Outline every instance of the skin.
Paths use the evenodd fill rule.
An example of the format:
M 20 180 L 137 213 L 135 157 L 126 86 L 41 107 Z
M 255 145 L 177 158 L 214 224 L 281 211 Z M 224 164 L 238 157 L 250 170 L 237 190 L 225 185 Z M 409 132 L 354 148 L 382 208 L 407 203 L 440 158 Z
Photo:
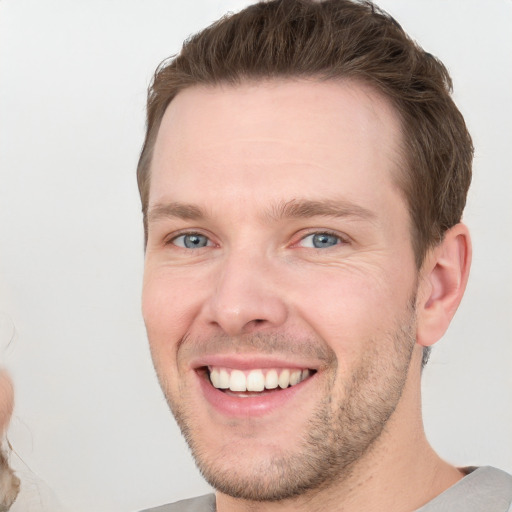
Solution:
M 461 473 L 438 458 L 425 439 L 421 418 L 420 369 L 422 347 L 436 342 L 447 327 L 462 297 L 470 263 L 469 235 L 462 224 L 451 229 L 441 245 L 430 251 L 420 272 L 415 266 L 406 203 L 394 180 L 400 164 L 401 123 L 387 101 L 371 89 L 353 82 L 323 82 L 286 80 L 207 88 L 195 86 L 179 93 L 168 108 L 159 131 L 151 169 L 148 234 L 143 293 L 143 312 L 155 366 L 167 399 L 192 448 L 200 469 L 216 488 L 219 512 L 242 510 L 415 510 L 461 478 Z M 233 367 L 258 368 L 265 364 L 311 368 L 316 372 L 274 407 L 268 407 L 264 397 L 253 409 L 240 397 L 240 409 L 224 407 L 224 395 L 217 391 L 218 402 L 212 402 L 205 373 L 197 364 L 213 360 Z M 197 249 L 184 247 L 184 234 L 200 235 L 206 245 Z M 330 233 L 334 244 L 315 249 L 313 234 Z M 297 474 L 302 478 L 302 487 L 290 487 Z M 315 469 L 308 472 L 308 461 L 314 461 Z
M 15 476 L 8 463 L 6 454 L 2 450 L 0 453 L 0 511 L 9 510 L 19 491 L 20 485 L 19 479 Z M 3 437 L 7 429 L 12 414 L 14 403 L 14 394 L 12 381 L 8 373 L 4 370 L 0 368 L 0 432 Z
M 0 368 L 0 433 L 4 434 L 8 426 L 12 414 L 14 402 L 14 394 L 12 380 L 6 371 Z

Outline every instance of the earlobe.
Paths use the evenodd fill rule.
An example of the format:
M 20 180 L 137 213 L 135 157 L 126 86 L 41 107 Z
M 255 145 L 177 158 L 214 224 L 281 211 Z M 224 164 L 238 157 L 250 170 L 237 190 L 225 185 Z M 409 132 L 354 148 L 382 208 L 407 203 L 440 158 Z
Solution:
M 439 340 L 447 329 L 462 299 L 468 279 L 471 261 L 471 242 L 468 229 L 464 224 L 459 223 L 446 232 L 443 241 L 429 252 L 422 267 L 417 304 L 417 344 L 424 346 L 430 346 Z

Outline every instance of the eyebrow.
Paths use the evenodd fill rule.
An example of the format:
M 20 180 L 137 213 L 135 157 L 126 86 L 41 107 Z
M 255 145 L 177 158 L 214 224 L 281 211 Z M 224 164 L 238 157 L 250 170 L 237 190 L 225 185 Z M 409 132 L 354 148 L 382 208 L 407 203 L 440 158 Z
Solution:
M 312 200 L 302 200 L 294 199 L 289 201 L 279 203 L 270 208 L 268 215 L 271 220 L 277 220 L 291 218 L 308 218 L 317 216 L 332 217 L 338 218 L 341 217 L 352 217 L 359 218 L 363 220 L 375 220 L 376 214 L 370 210 L 347 200 L 326 200 L 322 201 Z
M 288 201 L 283 201 L 270 206 L 265 213 L 264 217 L 271 221 L 278 221 L 284 219 L 292 219 L 309 218 L 317 216 L 332 217 L 338 218 L 343 217 L 350 217 L 359 218 L 363 220 L 373 220 L 377 217 L 375 213 L 361 206 L 346 200 L 324 200 L 324 201 L 300 199 L 293 199 Z M 148 215 L 148 222 L 155 222 L 164 218 L 172 218 L 184 220 L 201 220 L 209 217 L 203 209 L 195 205 L 186 203 L 174 202 L 162 204 L 157 204 L 150 208 Z
M 206 213 L 199 207 L 195 205 L 185 203 L 171 202 L 172 203 L 157 204 L 150 208 L 147 216 L 148 222 L 155 222 L 164 218 L 173 218 L 185 220 L 199 220 L 207 217 Z

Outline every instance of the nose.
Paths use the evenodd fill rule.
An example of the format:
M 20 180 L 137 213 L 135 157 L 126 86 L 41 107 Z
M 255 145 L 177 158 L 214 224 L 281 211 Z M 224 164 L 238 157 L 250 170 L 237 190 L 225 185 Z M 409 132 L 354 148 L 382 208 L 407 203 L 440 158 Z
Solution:
M 278 270 L 260 254 L 250 255 L 246 252 L 237 254 L 230 254 L 217 268 L 217 272 L 213 280 L 212 292 L 204 304 L 203 317 L 209 325 L 219 328 L 230 337 L 279 327 L 286 322 L 288 311 Z

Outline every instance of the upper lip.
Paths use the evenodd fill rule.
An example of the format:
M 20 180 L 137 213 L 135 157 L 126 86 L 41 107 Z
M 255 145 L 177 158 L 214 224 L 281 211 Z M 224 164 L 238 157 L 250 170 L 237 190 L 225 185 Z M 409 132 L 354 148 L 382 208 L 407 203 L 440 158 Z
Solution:
M 190 367 L 195 370 L 206 367 L 220 367 L 243 370 L 276 368 L 305 369 L 317 370 L 319 366 L 318 362 L 295 359 L 292 357 L 280 357 L 257 354 L 215 354 L 217 355 L 200 356 L 190 361 Z

